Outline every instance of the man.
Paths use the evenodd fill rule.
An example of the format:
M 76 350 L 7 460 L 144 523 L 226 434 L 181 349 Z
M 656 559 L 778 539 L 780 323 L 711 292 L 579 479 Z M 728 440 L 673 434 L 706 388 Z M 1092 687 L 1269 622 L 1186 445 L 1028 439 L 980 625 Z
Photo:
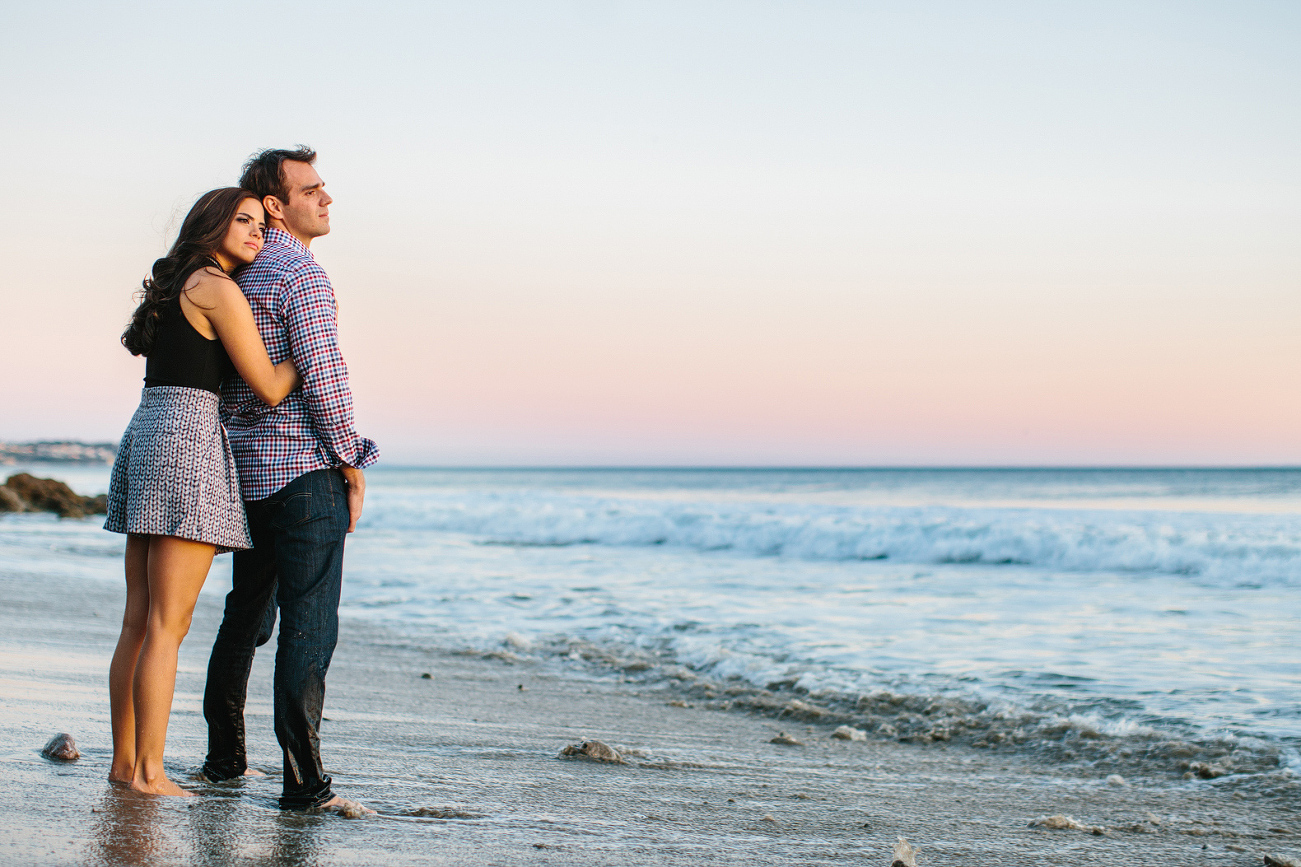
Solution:
M 366 490 L 362 469 L 378 459 L 376 444 L 355 434 L 347 370 L 337 344 L 336 304 L 330 280 L 309 251 L 312 240 L 330 232 L 328 208 L 332 201 L 313 165 L 316 153 L 302 145 L 295 151 L 268 149 L 255 154 L 245 165 L 240 186 L 261 198 L 268 218 L 264 246 L 255 261 L 237 277 L 273 362 L 293 357 L 303 384 L 274 409 L 263 404 L 240 377 L 231 374 L 222 384 L 222 411 L 237 464 L 254 548 L 235 554 L 233 582 L 209 664 L 203 711 L 209 726 L 209 751 L 202 773 L 212 782 L 240 777 L 247 771 L 243 711 L 255 647 L 268 639 L 278 604 L 280 624 L 274 679 L 274 727 L 285 758 L 281 808 L 300 810 L 350 808 L 353 804 L 335 795 L 321 762 L 318 736 L 323 707 L 325 678 L 336 643 L 345 536 L 356 528 Z

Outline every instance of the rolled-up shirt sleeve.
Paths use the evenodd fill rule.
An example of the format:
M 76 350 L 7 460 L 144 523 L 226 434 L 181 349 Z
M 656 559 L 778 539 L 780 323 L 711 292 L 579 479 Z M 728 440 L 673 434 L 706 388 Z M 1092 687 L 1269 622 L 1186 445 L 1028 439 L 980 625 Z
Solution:
M 377 446 L 372 440 L 359 436 L 354 429 L 353 404 L 346 365 L 337 343 L 337 306 L 332 286 L 323 269 L 313 264 L 290 274 L 284 295 L 283 317 L 294 362 L 302 379 L 301 391 L 316 437 L 329 454 L 331 465 L 363 468 L 374 463 L 379 455 Z

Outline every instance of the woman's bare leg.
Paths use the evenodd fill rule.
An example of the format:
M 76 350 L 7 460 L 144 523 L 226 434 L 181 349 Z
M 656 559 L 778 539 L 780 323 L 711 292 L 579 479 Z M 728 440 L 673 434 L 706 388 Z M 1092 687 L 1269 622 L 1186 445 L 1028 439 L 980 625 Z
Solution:
M 149 536 L 129 535 L 126 542 L 125 573 L 127 590 L 122 629 L 110 666 L 109 681 L 113 745 L 113 757 L 109 775 L 110 782 L 129 783 L 133 780 L 136 755 L 134 714 L 132 684 L 141 646 L 145 638 L 149 609 L 149 594 L 147 572 Z
M 171 537 L 150 537 L 147 566 L 149 602 L 147 629 L 136 666 L 133 685 L 136 756 L 132 788 L 149 794 L 190 795 L 167 778 L 163 766 L 163 753 L 175 685 L 178 649 L 189 628 L 197 597 L 209 570 L 215 551 L 212 545 Z

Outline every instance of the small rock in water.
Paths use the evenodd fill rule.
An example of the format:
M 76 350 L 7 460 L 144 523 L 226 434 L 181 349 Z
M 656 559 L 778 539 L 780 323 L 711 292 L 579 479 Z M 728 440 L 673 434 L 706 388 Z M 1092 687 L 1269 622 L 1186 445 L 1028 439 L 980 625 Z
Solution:
M 783 731 L 769 741 L 769 743 L 782 745 L 795 746 L 802 746 L 804 743 L 792 737 Z
M 1212 779 L 1227 775 L 1228 771 L 1216 765 L 1200 762 L 1190 763 L 1188 773 L 1184 776 L 1187 778 L 1197 777 L 1203 779 Z
M 567 746 L 560 753 L 560 757 L 577 758 L 604 763 L 627 764 L 619 752 L 602 742 L 594 740 Z
M 763 816 L 762 821 L 774 824 L 777 824 L 777 820 L 771 814 L 767 814 Z
M 806 718 L 818 718 L 824 716 L 829 712 L 824 709 L 796 699 L 792 699 L 782 710 L 781 715 L 788 715 Z
M 866 741 L 866 732 L 847 725 L 841 725 L 832 733 L 832 737 L 837 739 L 853 741 Z
M 74 738 L 70 734 L 60 733 L 50 739 L 40 753 L 48 758 L 63 761 L 73 761 L 79 758 L 80 754 Z
M 1081 830 L 1097 835 L 1102 835 L 1106 833 L 1106 828 L 1099 826 L 1091 826 L 1080 822 L 1069 816 L 1061 814 L 1057 814 L 1050 816 L 1042 816 L 1029 823 L 1029 827 L 1040 827 L 1057 830 Z
M 916 849 L 904 838 L 900 836 L 894 846 L 891 867 L 917 867 L 916 854 Z
M 1106 777 L 1106 783 L 1111 786 L 1116 787 L 1126 787 L 1128 784 L 1124 777 L 1118 774 L 1113 774 Z
M 1266 867 L 1301 867 L 1301 861 L 1278 854 L 1272 855 L 1264 855 L 1263 862 Z
M 426 672 L 421 675 L 421 679 L 432 680 L 432 673 Z
M 408 816 L 444 819 L 475 819 L 484 818 L 487 814 L 457 809 L 421 807 L 403 813 Z

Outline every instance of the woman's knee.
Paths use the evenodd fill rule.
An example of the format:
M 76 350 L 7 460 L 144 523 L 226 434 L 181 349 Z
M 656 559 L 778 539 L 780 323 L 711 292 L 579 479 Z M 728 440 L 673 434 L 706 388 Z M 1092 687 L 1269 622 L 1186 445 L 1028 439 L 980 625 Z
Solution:
M 129 607 L 124 611 L 122 623 L 122 634 L 134 637 L 143 637 L 150 625 L 150 613 L 147 607 L 137 608 Z
M 151 611 L 148 620 L 148 630 L 152 633 L 173 638 L 179 643 L 188 633 L 192 623 L 193 610 L 187 612 L 179 611 L 157 610 Z

